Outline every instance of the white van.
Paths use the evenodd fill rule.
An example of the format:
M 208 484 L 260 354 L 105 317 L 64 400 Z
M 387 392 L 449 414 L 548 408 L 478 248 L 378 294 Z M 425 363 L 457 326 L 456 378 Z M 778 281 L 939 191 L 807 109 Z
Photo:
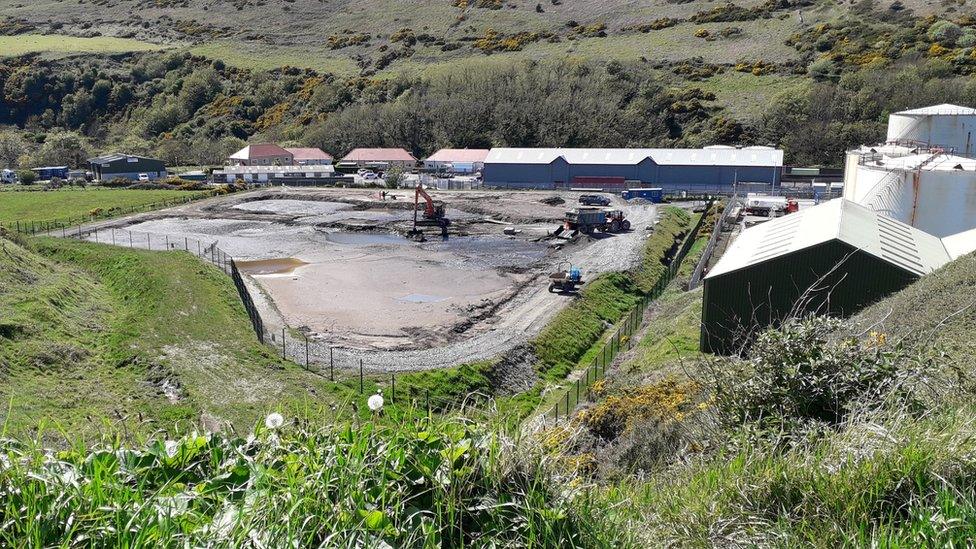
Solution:
M 13 184 L 17 182 L 18 178 L 16 174 L 13 170 L 7 169 L 3 169 L 0 173 L 0 183 L 4 183 Z

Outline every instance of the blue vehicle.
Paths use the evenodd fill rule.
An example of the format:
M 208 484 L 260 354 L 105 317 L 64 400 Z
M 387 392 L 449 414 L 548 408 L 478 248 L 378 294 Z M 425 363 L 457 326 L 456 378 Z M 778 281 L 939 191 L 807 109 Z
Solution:
M 550 293 L 576 293 L 577 287 L 583 284 L 581 269 L 577 267 L 572 266 L 568 263 L 562 263 L 569 268 L 558 271 L 550 275 L 550 283 L 548 289 Z
M 623 191 L 621 196 L 626 200 L 630 200 L 640 198 L 656 203 L 660 203 L 664 200 L 662 188 L 636 188 Z

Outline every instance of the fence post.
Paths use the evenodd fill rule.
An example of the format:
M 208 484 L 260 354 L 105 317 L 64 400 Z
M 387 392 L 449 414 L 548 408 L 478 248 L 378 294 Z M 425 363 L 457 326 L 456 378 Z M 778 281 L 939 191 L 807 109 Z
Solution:
M 330 382 L 334 382 L 335 381 L 334 374 L 334 360 L 333 349 L 330 345 L 329 349 L 330 359 Z
M 66 236 L 66 227 L 64 226 L 62 226 L 62 238 L 65 238 Z
M 308 338 L 306 333 L 305 338 L 305 362 L 306 370 L 310 370 L 309 359 L 309 343 Z
M 285 337 L 286 329 L 284 326 L 282 329 L 282 360 L 286 360 L 286 344 Z
M 425 394 L 427 413 L 428 417 L 430 417 L 432 411 L 431 408 L 430 402 L 429 389 L 425 389 Z
M 395 373 L 391 373 L 391 404 L 395 404 Z
M 148 232 L 147 234 L 147 245 L 149 250 L 151 251 L 151 236 Z
M 576 399 L 577 405 L 579 404 L 580 400 L 580 381 L 578 378 L 576 381 Z
M 364 359 L 360 358 L 359 378 L 360 384 L 360 394 L 363 394 L 364 390 L 364 386 L 363 365 L 363 360 Z
M 185 245 L 185 251 L 188 251 L 188 237 L 184 237 Z
M 566 391 L 566 414 L 568 418 L 568 416 L 570 411 L 570 407 L 569 403 L 570 399 L 570 391 Z

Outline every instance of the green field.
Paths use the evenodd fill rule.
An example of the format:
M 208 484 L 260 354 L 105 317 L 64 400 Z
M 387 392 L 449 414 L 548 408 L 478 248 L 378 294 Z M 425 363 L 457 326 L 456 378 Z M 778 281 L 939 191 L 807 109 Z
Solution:
M 104 212 L 114 209 L 140 208 L 169 201 L 201 196 L 201 191 L 145 190 L 109 189 L 63 189 L 52 191 L 31 191 L 5 192 L 0 195 L 0 222 L 5 224 L 15 221 L 38 221 L 61 220 L 90 216 L 93 210 L 100 209 Z
M 27 34 L 14 36 L 0 36 L 0 56 L 16 56 L 34 53 L 55 53 L 62 54 L 85 53 L 94 53 L 105 54 L 150 51 L 165 49 L 161 45 L 130 39 L 102 36 L 89 38 L 60 35 L 36 35 Z

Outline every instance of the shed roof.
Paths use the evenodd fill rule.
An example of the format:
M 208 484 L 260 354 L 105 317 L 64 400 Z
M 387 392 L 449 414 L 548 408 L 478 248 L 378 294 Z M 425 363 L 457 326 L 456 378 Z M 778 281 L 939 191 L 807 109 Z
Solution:
M 967 116 L 976 115 L 976 109 L 947 103 L 907 110 L 894 113 L 898 115 L 925 116 L 939 115 L 944 116 Z
M 143 160 L 159 160 L 146 157 L 121 153 L 112 153 L 95 157 L 88 159 L 87 162 L 93 164 L 103 164 L 125 159 L 132 158 Z
M 706 278 L 716 277 L 833 240 L 838 240 L 920 276 L 934 271 L 952 259 L 939 238 L 871 210 L 852 201 L 839 198 L 747 229 L 735 240 Z
M 255 144 L 246 146 L 229 157 L 231 160 L 248 160 L 254 158 L 260 158 L 274 156 L 289 156 L 290 154 L 287 150 L 275 144 L 269 143 L 264 143 L 260 144 Z
M 298 161 L 303 160 L 333 160 L 332 156 L 321 149 L 316 147 L 309 147 L 293 148 L 290 147 L 283 149 L 293 155 L 294 160 Z
M 486 163 L 548 164 L 561 157 L 571 164 L 616 165 L 635 165 L 649 158 L 659 165 L 783 166 L 783 151 L 767 147 L 747 147 L 742 148 L 665 149 L 633 148 L 492 148 L 486 159 Z
M 345 161 L 371 161 L 375 162 L 392 161 L 400 161 L 415 162 L 416 158 L 410 153 L 402 148 L 356 148 L 349 152 L 342 160 Z
M 887 169 L 910 170 L 920 169 L 924 171 L 965 171 L 972 172 L 976 171 L 976 159 L 948 154 L 912 154 L 907 156 L 893 157 L 886 157 L 881 159 L 881 164 L 873 163 L 869 166 L 877 166 Z
M 452 162 L 467 163 L 484 162 L 490 151 L 489 149 L 462 149 L 442 148 L 427 158 L 426 161 L 441 162 Z

